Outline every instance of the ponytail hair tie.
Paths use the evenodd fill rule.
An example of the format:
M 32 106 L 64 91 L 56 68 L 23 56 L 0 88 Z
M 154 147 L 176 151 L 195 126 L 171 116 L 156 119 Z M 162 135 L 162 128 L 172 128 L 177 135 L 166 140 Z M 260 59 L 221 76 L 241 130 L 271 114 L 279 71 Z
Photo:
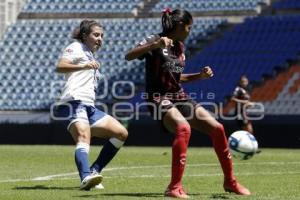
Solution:
M 167 9 L 164 9 L 163 13 L 171 13 L 173 11 L 169 8 L 165 8 Z

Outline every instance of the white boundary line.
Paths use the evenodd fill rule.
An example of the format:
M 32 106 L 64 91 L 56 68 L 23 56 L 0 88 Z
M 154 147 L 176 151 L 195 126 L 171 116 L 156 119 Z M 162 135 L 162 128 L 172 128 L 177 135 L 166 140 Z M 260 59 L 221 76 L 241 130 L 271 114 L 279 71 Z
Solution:
M 73 172 L 71 173 L 65 173 L 45 176 L 26 179 L 14 179 L 0 180 L 0 183 L 16 182 L 37 181 L 46 181 L 51 180 L 55 178 L 61 178 L 55 180 L 60 180 L 73 179 L 75 178 L 69 178 L 69 176 L 73 176 L 78 174 L 78 172 Z M 141 166 L 119 167 L 109 168 L 102 170 L 105 171 L 109 171 L 126 170 L 137 169 L 158 168 L 168 168 L 172 166 L 168 165 L 154 165 L 152 166 Z M 294 161 L 296 162 L 259 162 L 243 163 L 239 162 L 234 164 L 235 166 L 240 165 L 295 165 L 300 164 L 300 162 Z M 293 171 L 291 172 L 261 172 L 251 173 L 253 172 L 247 173 L 234 173 L 237 175 L 244 175 L 248 176 L 257 175 L 287 175 L 300 174 L 300 171 Z M 220 176 L 224 175 L 220 173 L 216 173 L 214 174 L 202 174 L 186 175 L 186 177 L 204 177 L 216 176 Z M 169 177 L 171 176 L 167 176 L 145 175 L 138 175 L 136 176 L 125 176 L 123 177 L 130 178 L 144 178 Z M 188 167 L 196 167 L 215 166 L 219 166 L 219 163 L 205 163 L 201 164 L 192 164 L 186 166 Z M 121 176 L 105 176 L 105 178 L 118 178 Z

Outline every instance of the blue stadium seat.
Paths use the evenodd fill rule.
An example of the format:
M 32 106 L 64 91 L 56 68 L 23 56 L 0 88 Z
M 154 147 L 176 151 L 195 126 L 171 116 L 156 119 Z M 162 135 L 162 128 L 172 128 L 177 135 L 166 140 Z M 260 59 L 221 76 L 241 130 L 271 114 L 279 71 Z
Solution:
M 298 0 L 282 0 L 278 1 L 273 4 L 273 8 L 278 9 L 300 9 L 300 1 Z
M 87 12 L 91 13 L 92 12 L 97 13 L 101 12 L 108 13 L 108 12 L 113 13 L 128 13 L 132 11 L 142 0 L 96 0 L 98 1 L 92 0 L 79 1 L 77 0 L 68 0 L 70 1 L 65 0 L 61 1 L 55 0 L 29 0 L 23 8 L 22 12 L 27 13 L 46 13 L 44 12 L 51 13 L 78 13 Z
M 152 10 L 152 12 L 162 12 L 163 8 L 169 7 L 172 8 L 179 8 L 184 9 L 195 12 L 212 11 L 232 11 L 236 10 L 238 11 L 249 10 L 253 10 L 257 7 L 259 3 L 264 3 L 267 1 L 263 0 L 161 0 L 155 6 Z

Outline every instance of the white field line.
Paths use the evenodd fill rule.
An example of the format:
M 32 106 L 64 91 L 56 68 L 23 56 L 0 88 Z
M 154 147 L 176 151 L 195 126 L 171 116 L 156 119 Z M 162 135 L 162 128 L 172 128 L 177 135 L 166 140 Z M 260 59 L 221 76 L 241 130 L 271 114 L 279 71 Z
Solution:
M 235 175 L 249 176 L 258 175 L 268 175 L 266 176 L 273 175 L 293 175 L 300 174 L 300 171 L 293 171 L 291 172 L 261 172 L 257 173 L 253 172 L 245 173 L 235 173 Z M 163 175 L 165 176 L 157 175 L 136 175 L 134 176 L 124 176 L 125 179 L 126 178 L 170 178 L 170 175 Z M 213 173 L 209 174 L 199 173 L 201 174 L 196 174 L 184 175 L 184 177 L 208 177 L 219 176 L 223 176 L 223 174 L 221 173 Z M 117 178 L 123 177 L 123 176 L 119 175 L 121 176 L 107 176 L 103 177 L 106 179 Z
M 78 172 L 73 172 L 71 173 L 65 173 L 45 176 L 32 178 L 28 179 L 14 179 L 0 180 L 0 183 L 12 182 L 33 181 L 44 181 L 51 180 L 55 178 L 60 178 L 60 180 L 71 179 L 75 179 L 68 176 L 73 176 L 78 174 Z M 169 165 L 154 165 L 152 166 L 141 166 L 119 167 L 109 168 L 102 170 L 105 171 L 112 171 L 125 170 L 138 169 L 159 168 L 168 168 L 171 166 Z M 236 165 L 277 165 L 275 166 L 282 165 L 300 165 L 300 162 L 294 161 L 296 162 L 266 162 L 238 163 L 233 164 Z M 234 173 L 237 175 L 249 175 L 247 176 L 256 175 L 281 175 L 296 174 L 300 174 L 300 171 L 294 172 L 272 172 L 240 173 Z M 146 178 L 167 177 L 171 177 L 169 176 L 165 176 L 147 175 L 127 176 L 123 176 L 122 174 L 122 177 L 131 178 Z M 191 164 L 186 166 L 189 167 L 196 167 L 215 166 L 219 166 L 219 164 L 217 163 L 205 163 L 203 164 Z M 185 175 L 188 177 L 196 177 L 216 176 L 220 176 L 224 175 L 220 173 L 216 173 L 214 174 L 205 174 Z M 120 176 L 105 176 L 105 178 L 120 178 Z

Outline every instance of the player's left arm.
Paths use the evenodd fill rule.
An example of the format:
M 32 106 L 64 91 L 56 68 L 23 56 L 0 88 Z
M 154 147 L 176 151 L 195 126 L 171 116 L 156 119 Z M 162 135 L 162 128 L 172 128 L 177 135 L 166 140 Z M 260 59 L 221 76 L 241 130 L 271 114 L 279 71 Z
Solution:
M 199 73 L 187 74 L 181 74 L 180 79 L 180 81 L 181 83 L 185 83 L 197 80 L 202 80 L 210 78 L 213 76 L 213 72 L 211 68 L 209 66 L 205 66 L 207 67 L 202 68 L 200 72 Z

